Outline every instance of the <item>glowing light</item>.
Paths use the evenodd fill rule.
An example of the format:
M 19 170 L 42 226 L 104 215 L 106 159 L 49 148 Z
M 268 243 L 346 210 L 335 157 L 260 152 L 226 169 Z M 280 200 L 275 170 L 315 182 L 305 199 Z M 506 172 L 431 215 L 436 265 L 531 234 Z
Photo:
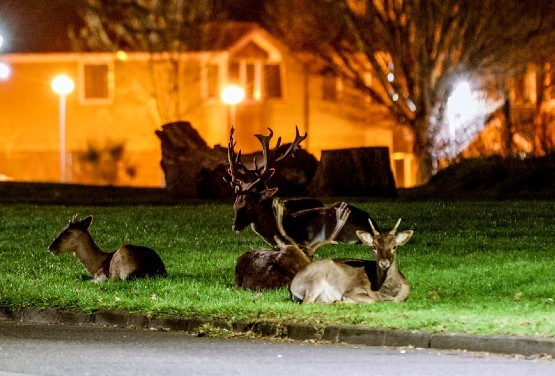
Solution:
M 399 95 L 396 93 L 395 92 L 392 96 L 392 100 L 395 102 L 399 99 Z
M 116 58 L 121 61 L 126 61 L 128 60 L 128 56 L 126 52 L 122 50 L 118 50 L 116 53 Z
M 0 50 L 2 47 L 4 39 L 2 35 L 0 35 Z
M 53 79 L 51 83 L 51 87 L 54 92 L 59 95 L 63 95 L 64 96 L 72 92 L 75 86 L 74 81 L 68 76 L 64 74 L 60 74 Z
M 388 72 L 387 78 L 388 82 L 393 82 L 395 77 L 394 78 L 394 74 L 390 72 L 389 74 Z
M 447 106 L 447 116 L 452 134 L 458 128 L 460 128 L 464 123 L 469 121 L 476 117 L 478 110 L 478 102 L 472 92 L 470 84 L 465 81 L 460 81 L 455 87 L 448 99 Z
M 9 65 L 5 63 L 1 62 L 0 63 L 0 80 L 6 80 L 10 77 L 11 73 L 11 69 Z
M 223 89 L 221 93 L 221 98 L 223 102 L 229 105 L 235 105 L 239 103 L 244 99 L 245 95 L 245 91 L 240 87 L 236 85 L 229 85 Z

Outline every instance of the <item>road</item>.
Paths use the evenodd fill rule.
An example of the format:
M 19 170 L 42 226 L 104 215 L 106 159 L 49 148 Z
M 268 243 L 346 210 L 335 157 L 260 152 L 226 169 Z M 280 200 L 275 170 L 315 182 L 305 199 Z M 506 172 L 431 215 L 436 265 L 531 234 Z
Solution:
M 555 375 L 555 360 L 543 359 L 526 359 L 498 355 L 402 348 L 382 348 L 340 345 L 312 344 L 254 339 L 233 339 L 199 338 L 183 333 L 82 326 L 20 324 L 8 321 L 0 322 L 0 376 L 33 375 L 84 375 L 105 376 L 146 375 L 280 375 L 335 376 L 346 374 L 350 376 L 361 375 L 504 375 Z

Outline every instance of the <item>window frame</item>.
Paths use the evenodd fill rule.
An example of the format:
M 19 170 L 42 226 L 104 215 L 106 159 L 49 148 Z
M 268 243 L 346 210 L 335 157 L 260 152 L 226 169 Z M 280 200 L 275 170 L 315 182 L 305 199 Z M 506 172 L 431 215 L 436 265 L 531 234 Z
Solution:
M 267 59 L 247 58 L 237 58 L 229 61 L 227 65 L 227 82 L 236 84 L 245 89 L 246 94 L 244 102 L 247 103 L 259 103 L 273 101 L 279 101 L 284 100 L 285 96 L 284 77 L 284 65 L 282 61 L 276 61 Z M 266 83 L 265 70 L 266 66 L 278 66 L 280 75 L 279 80 L 281 97 L 270 97 L 266 95 L 267 91 L 265 87 Z M 247 75 L 248 67 L 252 67 L 253 71 L 252 89 L 248 91 Z M 238 64 L 239 68 L 238 73 L 238 78 L 231 77 L 230 73 L 232 64 Z
M 78 81 L 79 79 L 78 91 L 79 103 L 86 105 L 102 105 L 114 103 L 115 80 L 114 65 L 114 59 L 96 59 L 92 60 L 86 59 L 79 62 L 78 71 Z M 86 98 L 86 85 L 85 72 L 86 66 L 90 66 L 92 65 L 103 65 L 107 66 L 107 96 L 102 98 L 101 97 L 95 98 Z

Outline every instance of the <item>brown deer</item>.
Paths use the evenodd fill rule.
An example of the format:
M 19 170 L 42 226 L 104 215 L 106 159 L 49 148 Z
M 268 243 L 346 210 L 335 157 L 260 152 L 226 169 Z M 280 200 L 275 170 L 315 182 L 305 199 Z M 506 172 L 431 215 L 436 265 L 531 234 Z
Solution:
M 363 243 L 371 247 L 375 254 L 376 260 L 346 259 L 325 259 L 317 261 L 308 265 L 295 276 L 290 285 L 290 291 L 292 300 L 304 303 L 331 303 L 336 301 L 345 302 L 372 303 L 378 301 L 390 300 L 399 302 L 408 299 L 409 287 L 404 275 L 399 271 L 395 261 L 395 257 L 397 246 L 405 244 L 411 237 L 414 231 L 410 230 L 395 234 L 401 220 L 400 218 L 395 227 L 388 234 L 381 234 L 376 230 L 371 221 L 372 233 L 361 231 L 356 232 Z
M 88 230 L 92 223 L 93 217 L 89 216 L 81 221 L 76 221 L 74 217 L 60 233 L 48 248 L 51 253 L 55 255 L 60 253 L 71 252 L 84 266 L 95 283 L 107 280 L 126 280 L 135 278 L 154 277 L 165 277 L 167 273 L 163 262 L 155 251 L 144 246 L 128 245 L 121 246 L 114 252 L 110 253 L 102 251 L 95 243 Z
M 296 273 L 310 263 L 316 250 L 323 245 L 334 243 L 334 239 L 345 223 L 350 213 L 345 203 L 335 209 L 336 219 L 336 225 L 329 237 L 323 240 L 316 240 L 305 247 L 301 247 L 291 238 L 287 234 L 282 225 L 284 210 L 284 203 L 276 198 L 273 203 L 276 219 L 280 233 L 286 239 L 287 243 L 283 242 L 277 238 L 278 246 L 271 249 L 262 249 L 247 251 L 238 257 L 235 272 L 235 286 L 257 291 L 261 290 L 278 288 L 289 285 Z
M 267 183 L 274 173 L 278 162 L 292 155 L 298 149 L 299 145 L 308 135 L 300 136 L 297 127 L 295 139 L 289 148 L 281 154 L 277 152 L 281 142 L 280 136 L 274 149 L 269 149 L 273 132 L 270 128 L 268 136 L 256 135 L 262 146 L 263 160 L 260 167 L 255 159 L 253 164 L 255 168 L 249 168 L 241 162 L 241 151 L 235 152 L 236 143 L 233 139 L 234 128 L 231 129 L 228 147 L 229 173 L 230 177 L 228 181 L 235 191 L 234 214 L 232 230 L 238 232 L 249 226 L 269 244 L 276 245 L 276 237 L 283 241 L 278 229 L 272 207 L 273 196 L 277 192 L 277 188 L 268 188 Z M 328 238 L 335 225 L 335 211 L 342 203 L 336 203 L 326 207 L 320 200 L 308 198 L 284 200 L 285 209 L 283 223 L 285 230 L 296 243 L 306 246 L 316 239 L 322 240 Z M 367 213 L 349 204 L 351 214 L 348 221 L 341 232 L 337 235 L 336 240 L 341 242 L 356 243 L 361 242 L 355 232 L 359 230 L 371 231 L 368 223 L 372 220 Z

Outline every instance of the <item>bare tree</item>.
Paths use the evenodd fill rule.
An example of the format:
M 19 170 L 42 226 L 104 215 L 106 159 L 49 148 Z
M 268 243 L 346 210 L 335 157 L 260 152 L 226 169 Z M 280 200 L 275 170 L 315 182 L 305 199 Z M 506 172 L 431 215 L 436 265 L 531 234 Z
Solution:
M 377 103 L 387 107 L 396 119 L 409 125 L 414 135 L 414 152 L 419 161 L 421 182 L 427 181 L 434 169 L 434 149 L 443 123 L 447 99 L 457 79 L 463 78 L 472 80 L 491 75 L 506 75 L 526 61 L 533 48 L 538 48 L 555 27 L 555 3 L 542 1 L 498 0 L 468 1 L 462 0 L 270 0 L 267 5 L 267 24 L 274 32 L 279 33 L 294 49 L 311 51 L 327 66 Z M 369 72 L 373 79 L 368 81 Z
M 83 51 L 135 51 L 151 53 L 150 66 L 153 89 L 159 116 L 163 123 L 180 120 L 182 114 L 180 85 L 184 82 L 179 77 L 183 69 L 183 52 L 205 48 L 210 37 L 205 26 L 207 22 L 223 20 L 226 15 L 222 0 L 198 0 L 194 1 L 180 0 L 80 0 L 77 9 L 83 22 L 69 32 L 75 49 Z

